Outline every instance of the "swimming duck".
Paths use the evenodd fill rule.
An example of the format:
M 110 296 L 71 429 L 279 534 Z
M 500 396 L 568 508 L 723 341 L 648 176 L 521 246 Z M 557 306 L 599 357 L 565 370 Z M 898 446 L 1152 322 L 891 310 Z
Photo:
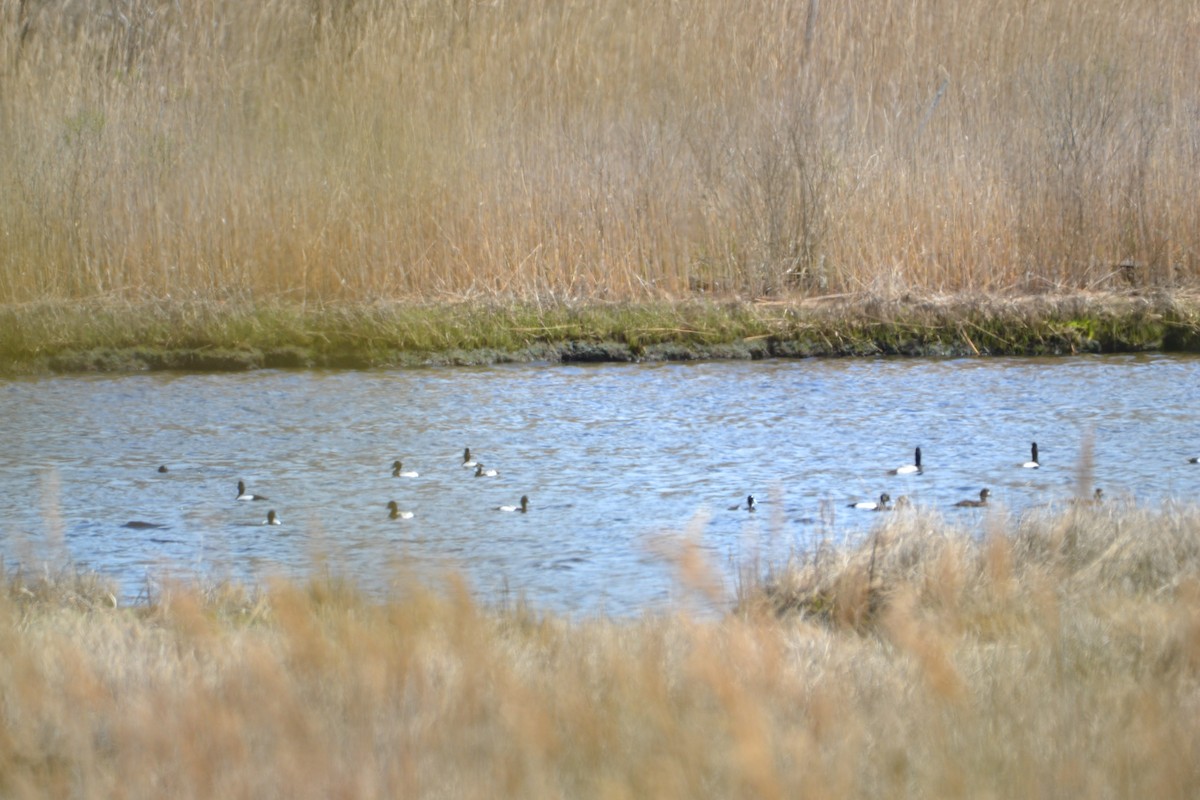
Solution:
M 468 468 L 473 468 L 477 466 L 477 463 L 472 459 L 469 447 L 464 448 L 462 466 Z
M 123 527 L 130 529 L 140 530 L 151 529 L 161 529 L 165 527 L 164 525 L 146 521 L 134 520 L 125 523 Z
M 396 501 L 389 501 L 387 507 L 389 510 L 389 517 L 392 519 L 410 519 L 414 517 L 414 513 L 411 511 L 402 511 L 400 510 Z
M 989 488 L 984 488 L 980 490 L 979 500 L 972 499 L 959 501 L 954 505 L 957 507 L 986 507 L 991 493 Z
M 160 473 L 166 473 L 170 471 L 166 465 L 161 465 L 158 469 L 157 471 Z
M 1195 464 L 1200 464 L 1200 457 L 1189 458 L 1188 463 Z
M 528 510 L 529 501 L 527 495 L 523 495 L 520 499 L 520 506 L 505 505 L 499 506 L 497 510 L 505 512 L 518 512 L 526 513 Z
M 889 504 L 891 500 L 889 493 L 882 493 L 878 501 L 866 501 L 848 504 L 848 507 L 865 510 L 878 511 L 885 511 L 890 510 Z
M 477 462 L 474 477 L 494 477 L 498 476 L 498 471 L 494 469 L 485 469 L 484 465 Z
M 268 498 L 264 496 L 248 493 L 246 490 L 244 482 L 239 480 L 237 485 L 238 491 L 237 500 L 242 501 L 258 501 L 267 500 Z
M 402 463 L 400 460 L 395 460 L 392 465 L 392 477 L 403 477 L 412 478 L 419 477 L 419 473 L 416 471 L 404 471 Z
M 905 465 L 889 471 L 890 475 L 903 475 L 918 474 L 922 473 L 921 458 L 921 450 L 918 446 L 915 450 L 914 460 L 914 464 Z
M 273 509 L 268 511 L 267 517 L 263 524 L 266 525 L 281 525 L 282 523 L 281 519 L 277 516 L 276 511 Z
M 756 512 L 756 502 L 753 495 L 748 495 L 744 505 L 738 505 L 730 506 L 727 510 L 745 510 L 751 512 Z
M 1038 458 L 1038 447 L 1036 442 L 1031 443 L 1031 460 L 1026 462 L 1021 465 L 1023 468 L 1036 469 L 1040 467 L 1040 464 Z

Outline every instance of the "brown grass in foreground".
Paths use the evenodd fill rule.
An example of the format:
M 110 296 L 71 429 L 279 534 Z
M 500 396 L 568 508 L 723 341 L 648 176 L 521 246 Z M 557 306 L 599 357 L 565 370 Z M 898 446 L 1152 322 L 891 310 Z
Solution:
M 1192 0 L 1100 0 L 1068 3 L 989 0 L 846 3 L 720 0 L 701 4 L 623 0 L 268 2 L 2 0 L 0 18 L 0 303 L 85 297 L 211 299 L 273 297 L 297 301 L 506 297 L 545 299 L 679 297 L 693 292 L 756 295 L 972 290 L 1019 293 L 1188 284 L 1197 278 L 1200 235 L 1195 176 L 1200 174 L 1195 88 L 1200 82 L 1200 13 Z
M 454 582 L 434 593 L 400 582 L 390 600 L 370 600 L 338 580 L 272 585 L 261 591 L 172 589 L 147 608 L 115 608 L 107 589 L 89 580 L 10 577 L 0 608 L 0 793 L 7 797 L 775 797 L 1195 797 L 1200 784 L 1200 515 L 1195 508 L 1078 507 L 1011 519 L 994 508 L 984 537 L 973 537 L 920 510 L 891 515 L 858 547 L 822 549 L 741 588 L 740 612 L 708 621 L 681 614 L 629 619 L 566 619 L 522 609 L 484 610 Z M 684 571 L 704 573 L 685 558 Z

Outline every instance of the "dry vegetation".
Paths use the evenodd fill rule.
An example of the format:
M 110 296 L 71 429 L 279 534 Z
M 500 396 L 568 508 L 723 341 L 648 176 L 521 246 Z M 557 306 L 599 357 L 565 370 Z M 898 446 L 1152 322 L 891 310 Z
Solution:
M 0 792 L 6 797 L 808 797 L 1195 797 L 1200 785 L 1200 515 L 1195 508 L 1080 505 L 1011 519 L 995 508 L 981 538 L 919 509 L 891 515 L 859 546 L 821 549 L 742 585 L 738 611 L 715 619 L 676 614 L 632 619 L 565 619 L 520 608 L 485 609 L 454 583 L 432 592 L 400 579 L 387 600 L 367 598 L 335 579 L 258 590 L 170 588 L 147 607 L 117 608 L 104 586 L 85 578 L 10 576 L 0 606 L 0 715 Z M 701 590 L 709 585 L 686 547 L 679 564 Z
M 1199 271 L 1200 206 L 1195 201 L 1200 162 L 1200 8 L 1191 0 L 1061 2 L 908 0 L 867 5 L 769 0 L 693 4 L 625 0 L 264 2 L 136 0 L 0 0 L 0 303 L 90 298 L 315 302 L 503 298 L 570 300 L 676 298 L 693 293 L 765 295 L 871 292 L 885 297 L 971 289 L 1001 294 L 1191 283 Z

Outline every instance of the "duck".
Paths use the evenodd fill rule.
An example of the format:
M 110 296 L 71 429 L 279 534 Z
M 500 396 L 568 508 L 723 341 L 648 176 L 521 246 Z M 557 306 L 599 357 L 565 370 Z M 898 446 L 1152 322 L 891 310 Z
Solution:
M 736 505 L 728 507 L 728 510 L 745 510 L 751 512 L 756 512 L 756 502 L 753 495 L 748 495 L 744 505 Z
M 1031 443 L 1031 460 L 1021 464 L 1022 468 L 1033 469 L 1038 469 L 1040 465 L 1038 458 L 1038 446 L 1036 442 Z
M 462 466 L 468 468 L 473 468 L 477 466 L 477 463 L 472 459 L 469 447 L 464 448 Z
M 882 493 L 878 501 L 866 501 L 848 504 L 848 507 L 864 510 L 879 511 L 885 511 L 890 510 L 889 504 L 891 500 L 890 495 L 886 493 Z
M 159 466 L 157 471 L 161 474 L 166 473 L 170 472 L 169 471 L 168 467 L 164 464 Z
M 401 477 L 412 478 L 419 477 L 419 472 L 415 471 L 404 471 L 402 463 L 400 460 L 395 460 L 392 465 L 392 477 Z
M 239 480 L 237 485 L 238 493 L 236 499 L 240 501 L 260 501 L 267 500 L 267 497 L 250 493 L 247 493 L 244 482 Z
M 262 523 L 265 525 L 281 525 L 282 521 L 277 515 L 275 509 L 268 510 L 267 519 Z
M 980 490 L 979 500 L 972 499 L 964 500 L 955 503 L 955 507 L 986 507 L 991 493 L 989 488 L 984 488 Z
M 402 511 L 400 510 L 396 501 L 389 501 L 387 507 L 389 510 L 389 517 L 392 519 L 412 519 L 415 514 L 411 511 Z
M 165 527 L 164 525 L 157 523 L 138 520 L 133 520 L 124 524 L 123 527 L 136 530 L 161 529 Z
M 914 460 L 914 464 L 905 465 L 889 471 L 890 475 L 904 475 L 919 474 L 923 472 L 921 464 L 921 450 L 918 446 L 915 450 Z
M 474 477 L 495 477 L 499 474 L 497 470 L 493 469 L 486 469 L 482 463 L 477 463 Z
M 522 495 L 519 506 L 507 505 L 498 506 L 497 510 L 505 512 L 519 512 L 526 513 L 528 510 L 529 500 L 527 495 Z
M 1200 464 L 1200 456 L 1192 458 L 1188 459 L 1188 463 L 1195 464 Z

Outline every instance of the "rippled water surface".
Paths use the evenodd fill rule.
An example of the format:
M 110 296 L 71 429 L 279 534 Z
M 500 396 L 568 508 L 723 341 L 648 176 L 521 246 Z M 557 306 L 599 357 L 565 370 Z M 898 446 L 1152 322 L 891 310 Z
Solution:
M 1095 482 L 1111 497 L 1126 494 L 1148 501 L 1192 494 L 1200 484 L 1200 466 L 1185 463 L 1200 452 L 1195 405 L 1200 358 L 1111 356 L 1047 360 L 825 360 L 628 365 L 441 368 L 367 372 L 273 371 L 233 374 L 58 377 L 0 382 L 0 548 L 8 565 L 71 562 L 117 576 L 129 596 L 164 573 L 255 580 L 274 574 L 303 575 L 323 560 L 371 585 L 383 586 L 403 572 L 434 578 L 449 568 L 463 573 L 483 597 L 525 596 L 537 606 L 569 611 L 626 613 L 662 606 L 682 593 L 661 555 L 662 546 L 689 530 L 697 534 L 731 584 L 736 564 L 758 555 L 774 559 L 821 536 L 867 531 L 876 515 L 844 508 L 850 501 L 903 494 L 972 525 L 983 512 L 955 510 L 950 504 L 990 486 L 994 502 L 1015 510 L 1071 496 L 1083 443 L 1093 441 Z M 926 472 L 916 477 L 888 476 L 887 469 L 909 462 L 919 444 Z M 465 445 L 500 477 L 477 478 L 460 464 Z M 270 502 L 235 501 L 239 478 Z M 754 515 L 727 509 L 753 492 L 762 505 Z M 390 499 L 416 514 L 412 520 L 389 520 L 385 506 Z M 532 500 L 529 514 L 498 512 L 524 494 Z M 419 478 L 392 478 L 389 465 L 399 457 Z M 1043 468 L 1019 469 L 1036 439 Z M 268 508 L 278 510 L 283 526 L 262 527 Z M 133 519 L 164 526 L 147 531 L 123 527 Z

